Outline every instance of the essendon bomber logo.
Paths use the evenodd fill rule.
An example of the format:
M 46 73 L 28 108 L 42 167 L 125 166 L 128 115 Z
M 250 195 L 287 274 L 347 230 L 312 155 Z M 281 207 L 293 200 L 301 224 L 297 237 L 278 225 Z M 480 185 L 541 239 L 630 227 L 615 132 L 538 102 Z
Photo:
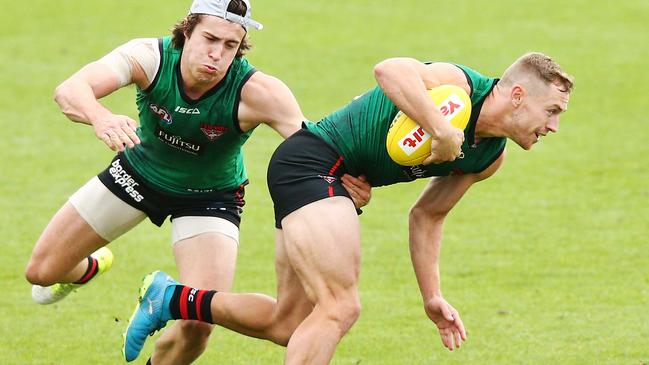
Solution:
M 153 113 L 159 117 L 161 119 L 167 124 L 171 124 L 172 123 L 172 119 L 171 115 L 167 110 L 165 107 L 154 104 L 150 104 L 149 107 Z
M 228 132 L 228 128 L 224 126 L 216 125 L 201 124 L 200 128 L 207 137 L 209 140 L 213 141 L 217 139 L 219 137 Z

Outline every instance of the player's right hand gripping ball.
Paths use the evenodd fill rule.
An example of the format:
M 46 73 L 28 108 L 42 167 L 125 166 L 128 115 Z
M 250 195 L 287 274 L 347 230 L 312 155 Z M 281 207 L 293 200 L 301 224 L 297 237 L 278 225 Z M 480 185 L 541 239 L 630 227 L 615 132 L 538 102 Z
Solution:
M 399 110 L 393 120 L 387 135 L 386 146 L 389 155 L 397 164 L 405 166 L 413 166 L 421 164 L 431 153 L 430 135 L 413 120 Z M 453 85 L 441 85 L 428 91 L 432 100 L 446 119 L 454 126 L 463 130 L 468 124 L 471 113 L 471 101 L 469 95 L 460 87 Z

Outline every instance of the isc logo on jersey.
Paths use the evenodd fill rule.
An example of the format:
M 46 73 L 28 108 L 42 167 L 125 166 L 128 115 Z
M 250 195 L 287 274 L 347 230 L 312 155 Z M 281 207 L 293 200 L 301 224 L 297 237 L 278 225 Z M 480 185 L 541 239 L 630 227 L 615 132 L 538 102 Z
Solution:
M 417 125 L 399 141 L 399 145 L 403 151 L 407 156 L 411 156 L 421 145 L 430 139 L 430 135 L 422 128 Z M 452 94 L 439 105 L 440 111 L 447 121 L 452 120 L 466 105 L 456 94 Z
M 199 115 L 200 113 L 199 109 L 197 108 L 187 108 L 178 106 L 173 110 L 178 113 L 185 114 Z

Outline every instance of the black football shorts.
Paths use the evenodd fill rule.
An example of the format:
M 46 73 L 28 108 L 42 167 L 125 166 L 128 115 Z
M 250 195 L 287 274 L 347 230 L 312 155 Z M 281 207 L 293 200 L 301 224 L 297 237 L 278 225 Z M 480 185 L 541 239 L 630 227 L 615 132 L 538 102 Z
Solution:
M 342 158 L 326 141 L 304 128 L 291 136 L 279 145 L 270 160 L 267 177 L 269 191 L 274 203 L 275 223 L 277 228 L 281 228 L 281 220 L 292 212 L 310 203 L 333 196 L 343 196 L 351 198 L 343 186 L 340 177 L 347 172 Z
M 184 216 L 208 216 L 226 219 L 239 227 L 241 219 L 241 215 L 244 204 L 245 183 L 235 189 L 219 191 L 194 193 L 190 195 L 175 195 L 155 189 L 136 173 L 122 154 L 118 154 L 107 168 L 98 175 L 99 180 L 114 194 L 129 205 L 146 213 L 150 220 L 159 227 L 163 224 L 167 216 L 171 216 L 171 219 Z

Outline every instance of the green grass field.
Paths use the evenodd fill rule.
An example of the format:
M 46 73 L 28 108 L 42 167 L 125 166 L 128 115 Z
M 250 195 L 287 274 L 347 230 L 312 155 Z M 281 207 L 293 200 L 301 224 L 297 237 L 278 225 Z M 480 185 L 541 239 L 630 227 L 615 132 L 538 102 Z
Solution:
M 496 2 L 407 0 L 398 2 L 360 0 L 254 1 L 254 14 L 267 28 L 251 34 L 255 47 L 248 59 L 259 69 L 283 79 L 293 90 L 307 115 L 315 120 L 373 85 L 372 66 L 385 57 L 402 56 L 458 62 L 496 76 L 519 55 L 532 49 L 549 53 L 576 79 L 576 88 L 558 134 L 546 138 L 529 153 L 510 143 L 507 162 L 495 177 L 472 188 L 447 220 L 441 262 L 444 295 L 461 313 L 470 338 L 458 352 L 444 351 L 435 327 L 425 316 L 408 254 L 406 213 L 426 181 L 377 189 L 363 216 L 362 316 L 339 346 L 332 364 L 649 364 L 649 121 L 648 27 L 649 2 L 643 0 L 614 2 L 501 0 Z M 52 215 L 81 184 L 105 167 L 113 156 L 87 127 L 69 122 L 58 110 L 51 97 L 55 86 L 83 65 L 131 38 L 163 35 L 187 10 L 190 1 L 162 2 L 147 0 L 136 2 L 99 0 L 3 2 L 4 20 L 0 26 L 1 119 L 0 224 L 2 235 L 0 262 L 0 364 L 121 364 L 121 339 L 142 275 L 157 268 L 175 274 L 168 224 L 159 229 L 147 222 L 110 245 L 116 256 L 113 271 L 59 304 L 45 307 L 33 304 L 23 271 L 33 245 Z M 245 150 L 250 177 L 235 287 L 237 291 L 274 293 L 272 208 L 265 184 L 266 163 L 280 138 L 266 127 L 258 129 Z M 284 348 L 217 328 L 199 364 L 281 364 Z M 132 87 L 104 100 L 116 112 L 136 116 Z M 144 364 L 153 347 L 149 340 L 138 363 Z

